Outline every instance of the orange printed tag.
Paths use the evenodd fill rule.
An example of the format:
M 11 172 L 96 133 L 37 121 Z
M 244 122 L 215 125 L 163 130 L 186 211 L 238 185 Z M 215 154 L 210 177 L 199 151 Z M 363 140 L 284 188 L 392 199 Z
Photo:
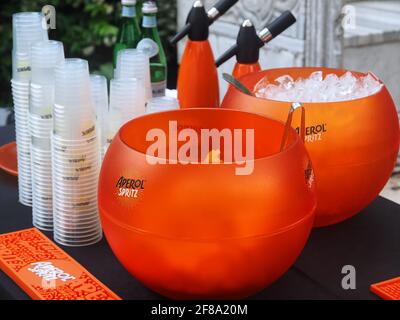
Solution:
M 371 285 L 370 290 L 377 295 L 385 300 L 400 300 L 400 277 L 389 280 Z
M 57 246 L 41 232 L 35 228 L 0 235 L 0 268 L 22 288 L 32 299 L 39 300 L 120 300 L 120 298 L 91 274 L 76 261 Z

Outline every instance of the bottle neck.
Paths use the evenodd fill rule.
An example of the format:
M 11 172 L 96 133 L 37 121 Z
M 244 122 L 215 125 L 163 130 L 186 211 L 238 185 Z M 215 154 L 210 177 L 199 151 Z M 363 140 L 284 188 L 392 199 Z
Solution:
M 125 18 L 136 18 L 137 15 L 136 8 L 135 6 L 122 6 L 122 17 Z
M 156 29 L 157 27 L 157 15 L 155 14 L 144 14 L 143 17 L 142 23 L 142 27 L 145 29 Z

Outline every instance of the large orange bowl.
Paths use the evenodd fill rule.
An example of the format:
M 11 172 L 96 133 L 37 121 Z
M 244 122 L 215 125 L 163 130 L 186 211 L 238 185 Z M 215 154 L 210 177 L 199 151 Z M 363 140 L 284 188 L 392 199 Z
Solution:
M 388 180 L 394 168 L 399 148 L 399 121 L 394 103 L 386 87 L 384 87 L 377 94 L 363 98 L 349 101 L 326 103 L 305 103 L 307 132 L 306 147 L 312 160 L 316 178 L 318 202 L 315 226 L 321 226 L 330 225 L 347 219 L 358 213 L 375 199 Z M 223 102 L 222 107 L 261 114 L 279 120 L 285 120 L 291 103 L 260 99 L 246 95 L 235 89 L 230 89 Z M 288 74 L 295 79 L 300 77 L 306 78 L 314 71 L 323 70 L 324 74 L 334 73 L 339 76 L 345 74 L 345 70 L 322 68 L 284 68 L 269 70 L 251 74 L 240 79 L 243 84 L 252 89 L 262 78 L 267 77 L 269 81 L 273 81 L 280 76 Z M 299 118 L 295 116 L 293 123 L 296 129 L 299 125 Z M 365 76 L 361 73 L 353 73 L 358 77 Z
M 280 277 L 295 261 L 306 243 L 313 224 L 316 205 L 316 195 L 312 167 L 303 143 L 295 131 L 290 128 L 287 147 L 280 152 L 281 142 L 285 124 L 259 115 L 231 110 L 211 109 L 185 109 L 154 114 L 135 119 L 123 126 L 114 139 L 104 159 L 99 182 L 99 208 L 105 234 L 113 252 L 130 273 L 153 290 L 168 297 L 177 299 L 240 298 L 256 293 Z M 145 140 L 150 129 L 157 128 L 169 133 L 169 121 L 176 121 L 178 131 L 189 128 L 199 137 L 202 129 L 254 130 L 254 145 L 253 170 L 251 174 L 237 175 L 238 163 L 227 161 L 226 150 L 222 156 L 223 164 L 180 163 L 168 159 L 167 164 L 150 164 L 146 149 L 153 143 Z M 222 139 L 221 150 L 225 150 L 226 140 Z M 168 149 L 173 143 L 174 139 L 168 140 Z M 149 159 L 163 160 L 156 156 Z

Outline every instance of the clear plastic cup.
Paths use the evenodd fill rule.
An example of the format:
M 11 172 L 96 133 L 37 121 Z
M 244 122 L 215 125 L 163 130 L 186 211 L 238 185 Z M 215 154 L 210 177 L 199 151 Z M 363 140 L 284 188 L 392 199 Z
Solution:
M 110 108 L 129 111 L 133 111 L 135 115 L 143 115 L 145 112 L 145 103 L 146 105 L 145 97 L 143 93 L 143 83 L 136 78 L 117 78 L 112 80 L 111 79 L 110 90 Z M 135 101 L 125 101 L 127 99 L 131 99 Z
M 46 204 L 40 203 L 38 204 L 36 200 L 36 203 L 34 198 L 33 211 L 33 219 L 43 220 L 41 221 L 53 224 L 54 218 L 53 220 L 53 215 L 52 202 L 44 203 Z
M 12 89 L 21 90 L 27 90 L 25 91 L 29 92 L 30 84 L 22 81 L 18 81 L 17 79 L 12 79 L 11 81 L 11 85 Z
M 53 220 L 58 222 L 64 226 L 70 225 L 72 224 L 77 226 L 84 225 L 87 227 L 89 225 L 96 225 L 99 220 L 99 217 L 97 209 L 89 208 L 85 208 L 81 210 L 74 209 L 69 208 L 65 208 L 61 206 L 54 206 L 54 211 L 55 215 Z
M 50 228 L 52 229 L 53 227 L 54 222 L 53 221 L 53 217 L 51 216 L 42 215 L 38 209 L 37 212 L 37 213 L 32 216 L 32 219 L 35 226 L 35 222 L 36 223 L 40 225 L 39 229 L 46 228 Z M 48 230 L 45 230 L 45 231 L 49 231 Z M 50 231 L 52 231 L 53 230 L 49 230 Z
M 96 111 L 97 116 L 99 120 L 103 120 L 106 115 L 108 111 L 108 91 L 107 80 L 104 76 L 98 75 L 90 75 L 91 86 L 91 90 L 92 100 L 94 104 Z
M 57 213 L 54 218 L 56 220 L 61 224 L 63 224 L 66 226 L 72 224 L 78 225 L 83 224 L 90 224 L 97 223 L 99 219 L 98 211 L 95 209 L 91 209 L 78 211 L 74 211 L 70 209 L 54 208 Z
M 26 98 L 26 96 L 29 96 L 29 87 L 25 88 L 26 87 L 14 87 L 13 85 L 12 89 L 13 97 L 16 98 Z
M 75 230 L 76 229 L 70 228 L 72 229 L 64 229 L 59 225 L 55 222 L 55 226 L 57 229 L 57 235 L 58 237 L 62 237 L 64 240 L 75 241 L 79 242 L 83 240 L 91 239 L 95 237 L 97 238 L 102 232 L 101 228 L 98 227 L 90 229 L 84 229 L 80 228 Z
M 66 139 L 55 134 L 53 134 L 52 139 L 54 142 L 67 146 L 82 145 L 86 144 L 97 143 L 97 139 L 96 137 L 92 137 L 85 139 Z
M 89 220 L 87 220 L 87 223 L 76 223 L 71 221 L 69 217 L 66 219 L 59 219 L 57 213 L 54 219 L 54 223 L 57 229 L 58 233 L 67 236 L 86 237 L 92 235 L 96 232 L 97 233 L 101 232 L 100 222 L 100 218 Z
M 34 196 L 32 197 L 34 205 L 34 210 L 35 208 L 37 213 L 38 212 L 42 214 L 42 215 L 46 214 L 48 216 L 52 216 L 53 206 L 53 200 L 50 194 L 49 196 L 43 200 L 42 198 L 38 198 Z
M 143 88 L 141 82 L 133 78 L 122 78 L 118 79 L 111 80 L 110 95 L 110 107 L 108 129 L 108 135 L 114 136 L 121 126 L 134 118 L 145 114 L 145 102 L 143 94 Z
M 61 226 L 61 231 L 62 231 L 75 228 L 79 230 L 93 230 L 93 229 L 97 230 L 99 221 L 98 217 L 93 219 L 89 219 L 85 221 L 82 221 L 76 222 L 69 217 L 68 216 L 68 220 L 65 220 L 57 218 L 55 219 L 55 223 L 60 226 Z
M 54 236 L 54 240 L 59 244 L 65 246 L 72 247 L 76 247 L 89 246 L 97 243 L 101 241 L 103 236 L 102 233 L 93 237 L 89 237 L 86 239 L 79 239 L 75 241 L 73 240 L 67 239 L 62 236 L 55 233 Z
M 32 188 L 34 188 L 40 192 L 36 193 L 38 194 L 42 194 L 44 198 L 46 194 L 50 197 L 50 196 L 53 197 L 53 190 L 52 183 L 49 184 L 48 182 L 42 181 L 33 180 L 32 184 Z M 37 195 L 38 200 L 42 199 Z
M 147 105 L 146 109 L 146 113 L 150 114 L 153 113 L 171 110 L 175 110 L 179 109 L 179 102 L 176 98 L 166 97 L 157 97 L 150 100 Z
M 88 195 L 92 193 L 90 192 L 96 192 L 97 190 L 97 181 L 93 182 L 89 182 L 84 184 L 70 183 L 70 184 L 62 182 L 54 182 L 53 184 L 54 192 L 54 196 L 56 196 L 56 193 L 66 193 L 71 197 L 75 196 L 78 192 L 82 191 L 85 195 Z
M 33 84 L 42 85 L 49 85 L 54 86 L 55 74 L 55 68 L 64 62 L 65 58 L 64 53 L 64 48 L 62 43 L 58 41 L 48 40 L 33 43 L 31 50 L 32 79 L 31 80 Z
M 47 154 L 31 153 L 33 163 L 31 164 L 33 165 L 38 169 L 48 170 L 49 167 L 49 165 L 51 169 L 52 162 L 48 159 L 51 159 L 51 153 L 46 152 L 46 153 Z
M 56 216 L 66 219 L 70 217 L 74 217 L 78 219 L 82 219 L 91 217 L 93 216 L 94 217 L 98 210 L 97 206 L 93 204 L 87 205 L 86 206 L 81 204 L 81 203 L 72 204 L 68 204 L 60 200 L 55 197 L 54 200 L 53 207 L 54 205 L 54 210 L 59 212 L 60 213 Z
M 80 239 L 84 238 L 91 237 L 98 235 L 102 232 L 100 224 L 100 219 L 91 221 L 90 225 L 86 224 L 82 225 L 80 223 L 72 224 L 65 224 L 63 221 L 56 218 L 54 221 L 54 226 L 57 231 L 57 234 L 69 239 L 73 241 L 73 238 Z
M 48 219 L 42 219 L 38 216 L 34 216 L 33 218 L 32 216 L 32 222 L 33 226 L 43 231 L 53 231 L 53 224 L 52 220 Z
M 149 101 L 152 97 L 152 93 L 150 71 L 150 66 L 149 57 L 144 53 L 139 50 L 133 49 L 127 49 L 119 51 L 117 58 L 117 67 L 115 71 L 114 78 L 119 79 L 135 78 L 141 81 L 143 84 L 145 92 L 145 101 Z
M 63 229 L 61 226 L 56 223 L 55 222 L 55 227 L 57 236 L 67 240 L 79 242 L 82 240 L 99 236 L 102 231 L 100 227 L 98 226 L 91 229 L 92 230 L 84 229 L 84 230 L 76 228 L 76 229 L 72 228 L 68 230 Z
M 14 105 L 15 115 L 15 123 L 17 147 L 18 171 L 18 178 L 19 202 L 24 205 L 28 206 L 32 206 L 32 182 L 31 159 L 31 154 L 30 150 L 31 146 L 31 138 L 29 130 L 29 119 L 27 110 L 28 110 L 29 103 L 27 103 L 25 111 L 23 110 L 22 101 L 20 105 L 19 98 L 14 98 L 16 104 Z
M 77 102 L 79 105 L 72 105 L 72 108 L 78 109 L 80 104 L 85 104 L 88 100 L 91 101 L 90 94 L 91 96 L 90 90 L 89 69 L 87 60 L 77 59 L 65 59 L 65 62 L 55 69 L 55 75 L 56 99 L 55 103 L 64 106 L 70 106 L 72 104 Z
M 35 218 L 52 224 L 54 220 L 53 217 L 53 207 L 52 202 L 44 203 L 38 203 L 38 201 L 37 200 L 33 198 L 33 203 L 32 218 L 35 219 Z
M 48 39 L 47 28 L 44 28 L 43 22 L 44 16 L 38 12 L 24 12 L 20 13 L 13 14 L 13 79 L 28 83 L 29 83 L 31 76 L 31 47 L 33 43 L 39 42 Z
M 87 180 L 83 179 L 75 179 L 71 178 L 63 180 L 61 179 L 53 178 L 53 183 L 54 193 L 62 193 L 65 188 L 69 188 L 74 187 L 78 189 L 80 185 L 87 187 L 88 187 L 92 186 L 93 190 L 97 190 L 97 186 L 92 185 L 96 185 L 96 182 L 93 182 L 92 179 Z
M 81 144 L 69 145 L 55 141 L 54 139 L 52 140 L 54 148 L 54 152 L 61 155 L 65 154 L 67 155 L 71 155 L 85 153 L 89 151 L 95 152 L 94 151 L 98 146 L 97 137 L 96 135 L 96 140 L 93 142 L 85 142 Z
M 52 118 L 53 107 L 54 101 L 54 87 L 50 86 L 43 86 L 41 95 L 37 93 L 33 94 L 31 89 L 30 100 L 30 104 L 29 109 L 31 113 L 42 117 L 43 121 L 47 119 Z
M 74 226 L 83 226 L 87 227 L 96 223 L 99 221 L 99 216 L 97 210 L 91 210 L 76 212 L 72 212 L 67 210 L 61 209 L 57 209 L 58 213 L 54 219 L 65 227 Z
M 84 195 L 76 194 L 78 193 L 70 194 L 61 193 L 54 197 L 56 197 L 58 201 L 64 201 L 67 203 L 72 199 L 74 200 L 73 204 L 79 203 L 79 204 L 83 203 L 88 205 L 86 206 L 88 206 L 92 204 L 96 206 L 97 204 L 97 198 L 96 189 L 93 190 L 95 191 L 90 194 Z
M 56 162 L 56 165 L 64 165 L 77 166 L 94 161 L 99 162 L 100 160 L 98 157 L 99 153 L 98 150 L 78 149 L 73 150 L 69 149 L 66 151 L 55 150 L 55 148 L 53 152 L 53 157 Z
M 91 75 L 90 80 L 91 80 L 91 84 L 92 100 L 94 104 L 96 111 L 97 121 L 98 137 L 99 135 L 100 146 L 105 143 L 104 132 L 106 129 L 108 119 L 109 107 L 109 102 L 108 91 L 107 80 L 104 76 L 96 75 Z
M 52 165 L 54 169 L 55 169 L 57 173 L 68 174 L 66 173 L 74 174 L 83 175 L 91 173 L 98 172 L 100 167 L 100 162 L 98 153 L 93 159 L 87 158 L 84 160 L 65 160 L 64 162 L 58 161 L 56 164 L 54 158 Z
M 98 159 L 98 154 L 99 154 L 98 150 L 82 149 L 73 149 L 75 150 L 67 149 L 63 152 L 61 148 L 57 149 L 53 145 L 53 157 L 58 165 L 64 165 L 77 166 L 83 163 Z
M 46 191 L 46 194 L 41 195 L 35 194 L 34 193 L 33 198 L 38 201 L 37 202 L 38 204 L 45 205 L 52 204 L 53 199 L 52 192 L 48 191 Z M 36 191 L 36 186 L 35 189 Z M 38 189 L 40 189 L 39 187 Z
M 53 225 L 49 223 L 43 223 L 39 222 L 34 219 L 33 219 L 32 223 L 34 227 L 35 227 L 40 230 L 44 231 L 49 232 L 53 231 Z
M 98 179 L 100 165 L 96 164 L 96 166 L 89 163 L 86 167 L 73 167 L 64 169 L 60 167 L 58 167 L 53 163 L 52 165 L 54 178 L 56 182 L 63 182 L 67 183 L 71 181 L 73 182 L 77 182 L 81 183 L 85 182 L 89 182 L 93 179 Z
M 22 97 L 14 96 L 13 98 L 14 108 L 17 109 L 24 110 L 28 111 L 29 107 L 29 97 Z
M 89 78 L 89 70 L 87 61 L 80 59 L 66 59 L 63 64 L 56 68 L 55 73 L 55 94 L 54 117 L 54 131 L 63 138 L 70 139 L 80 139 L 84 138 L 84 133 L 88 131 L 90 133 L 92 127 L 96 128 L 96 116 L 91 96 Z
M 37 214 L 33 216 L 33 220 L 36 221 L 40 222 L 44 224 L 51 225 L 52 227 L 53 223 L 53 219 L 52 215 L 46 215 L 46 212 L 42 211 L 39 209 L 38 208 L 36 212 Z
M 82 236 L 78 236 L 74 233 L 65 233 L 57 232 L 55 235 L 55 240 L 60 242 L 60 244 L 68 246 L 82 246 L 82 244 L 88 245 L 86 244 L 88 243 L 92 244 L 101 240 L 102 238 L 102 231 L 100 230 L 94 230 L 93 232 L 89 233 L 86 234 Z

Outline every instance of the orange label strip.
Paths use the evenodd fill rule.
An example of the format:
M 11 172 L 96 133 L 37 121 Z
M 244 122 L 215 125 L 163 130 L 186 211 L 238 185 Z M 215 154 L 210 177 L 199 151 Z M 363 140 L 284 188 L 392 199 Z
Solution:
M 0 268 L 22 288 L 32 299 L 39 300 L 122 300 L 118 296 L 109 289 L 76 261 L 56 245 L 48 238 L 36 228 L 32 228 L 16 232 L 0 235 Z
M 370 290 L 377 295 L 385 300 L 400 300 L 400 277 L 398 277 L 393 279 L 378 283 L 371 285 Z

